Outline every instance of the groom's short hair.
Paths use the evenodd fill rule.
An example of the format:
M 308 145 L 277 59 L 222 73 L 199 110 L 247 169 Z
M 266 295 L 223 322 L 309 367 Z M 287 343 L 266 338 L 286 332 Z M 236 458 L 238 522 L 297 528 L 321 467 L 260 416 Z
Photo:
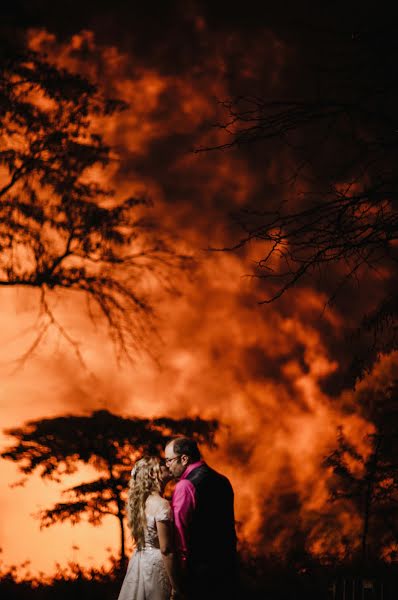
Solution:
M 197 443 L 192 439 L 185 437 L 177 437 L 172 440 L 173 444 L 173 450 L 175 454 L 181 455 L 185 455 L 191 458 L 191 460 L 195 462 L 201 459 L 200 451 L 199 451 Z

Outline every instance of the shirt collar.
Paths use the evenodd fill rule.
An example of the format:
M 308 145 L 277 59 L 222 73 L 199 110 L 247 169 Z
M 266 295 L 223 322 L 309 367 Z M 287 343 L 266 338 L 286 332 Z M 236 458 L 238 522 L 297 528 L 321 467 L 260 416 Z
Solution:
M 202 460 L 198 460 L 200 461 L 197 461 L 188 465 L 183 473 L 180 478 L 181 479 L 179 480 L 184 479 L 195 469 L 204 464 L 204 461 Z

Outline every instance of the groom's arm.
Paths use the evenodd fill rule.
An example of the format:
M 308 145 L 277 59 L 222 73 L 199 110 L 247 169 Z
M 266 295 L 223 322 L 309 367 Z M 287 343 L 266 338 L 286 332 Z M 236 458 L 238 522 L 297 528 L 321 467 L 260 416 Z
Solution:
M 172 502 L 172 506 L 177 537 L 177 544 L 182 563 L 184 564 L 187 557 L 189 546 L 189 527 L 196 502 L 195 493 L 195 489 L 192 483 L 188 479 L 183 479 L 178 482 L 174 491 Z

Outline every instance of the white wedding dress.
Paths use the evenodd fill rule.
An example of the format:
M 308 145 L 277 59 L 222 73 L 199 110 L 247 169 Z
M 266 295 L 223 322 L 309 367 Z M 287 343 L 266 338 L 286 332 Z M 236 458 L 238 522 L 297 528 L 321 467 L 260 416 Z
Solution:
M 145 547 L 141 550 L 136 550 L 130 559 L 118 600 L 170 600 L 171 588 L 160 550 L 156 521 L 172 521 L 172 513 L 170 504 L 166 499 L 156 496 L 151 496 L 147 499 L 146 508 L 147 526 L 145 532 Z

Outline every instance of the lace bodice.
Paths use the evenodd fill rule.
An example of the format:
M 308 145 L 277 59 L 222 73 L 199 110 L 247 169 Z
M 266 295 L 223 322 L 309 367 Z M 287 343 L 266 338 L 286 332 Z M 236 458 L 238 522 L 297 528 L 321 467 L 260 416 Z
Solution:
M 158 521 L 172 521 L 172 513 L 170 504 L 166 499 L 156 496 L 150 496 L 147 500 L 146 507 L 147 527 L 145 531 L 145 548 L 159 548 L 159 542 L 156 523 Z

